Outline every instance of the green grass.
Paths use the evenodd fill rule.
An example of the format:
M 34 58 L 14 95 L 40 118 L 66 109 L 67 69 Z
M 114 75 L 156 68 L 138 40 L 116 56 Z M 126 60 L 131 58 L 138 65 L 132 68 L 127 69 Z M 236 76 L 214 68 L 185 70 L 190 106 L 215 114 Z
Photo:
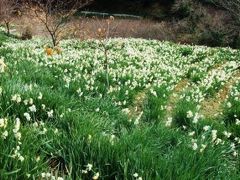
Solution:
M 175 104 L 172 115 L 173 121 L 171 127 L 166 127 L 166 107 L 175 85 L 193 69 L 192 63 L 200 63 L 197 77 L 189 77 L 193 82 L 193 90 L 200 86 L 207 76 L 205 70 L 219 61 L 217 57 L 230 56 L 232 61 L 237 60 L 237 52 L 229 50 L 215 49 L 215 50 L 204 47 L 181 46 L 166 42 L 138 40 L 109 40 L 113 47 L 110 52 L 111 56 L 110 71 L 110 88 L 106 89 L 105 81 L 100 61 L 104 58 L 100 51 L 89 44 L 98 42 L 94 41 L 79 42 L 74 40 L 62 42 L 63 54 L 47 57 L 42 47 L 46 42 L 42 40 L 21 41 L 7 37 L 0 33 L 1 44 L 0 49 L 0 59 L 3 59 L 8 68 L 0 75 L 0 179 L 46 179 L 48 175 L 66 179 L 91 179 L 98 171 L 100 179 L 222 179 L 236 179 L 239 175 L 240 164 L 238 156 L 232 154 L 239 151 L 239 146 L 236 139 L 225 137 L 224 131 L 234 132 L 234 138 L 239 137 L 239 129 L 234 118 L 239 118 L 239 103 L 234 101 L 235 96 L 238 96 L 239 89 L 237 85 L 235 92 L 228 101 L 232 102 L 232 107 L 223 112 L 222 118 L 218 121 L 214 119 L 209 120 L 199 116 L 198 121 L 194 123 L 194 118 L 199 112 L 199 102 L 195 96 L 197 91 L 189 91 L 183 92 L 183 97 Z M 135 106 L 136 96 L 144 91 L 145 96 L 140 108 L 142 115 L 136 125 L 135 121 L 136 117 L 131 117 L 122 110 Z M 206 52 L 206 56 L 210 59 L 205 63 L 203 53 L 198 57 L 199 52 Z M 20 118 L 20 129 L 16 129 L 16 118 Z M 204 98 L 205 90 L 199 89 L 200 98 Z M 27 120 L 25 113 L 29 113 L 31 120 Z M 86 168 L 88 164 L 92 164 L 92 170 Z M 18 103 L 15 97 L 21 97 Z M 189 111 L 193 112 L 193 116 L 189 116 Z M 217 129 L 217 138 L 213 135 Z M 134 173 L 138 173 L 138 178 L 134 177 Z M 234 150 L 231 143 L 236 143 Z M 33 104 L 36 109 L 31 111 Z M 219 88 L 211 93 L 216 93 Z M 7 122 L 1 118 L 7 118 Z M 206 126 L 211 127 L 206 130 Z
M 0 34 L 0 46 L 2 46 L 3 42 L 7 41 L 8 38 L 5 34 L 1 33 Z

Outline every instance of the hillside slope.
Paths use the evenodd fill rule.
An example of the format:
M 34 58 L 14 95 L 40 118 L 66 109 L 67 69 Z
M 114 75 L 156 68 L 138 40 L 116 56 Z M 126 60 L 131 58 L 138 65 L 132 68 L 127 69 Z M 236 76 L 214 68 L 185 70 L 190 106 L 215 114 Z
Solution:
M 204 8 L 208 9 L 208 6 L 212 7 L 213 12 L 219 9 L 207 0 L 192 1 L 190 0 L 186 1 L 166 0 L 95 0 L 93 3 L 86 7 L 87 10 L 94 11 L 111 13 L 128 14 L 133 14 L 152 18 L 161 19 L 168 17 L 173 17 L 171 18 L 177 17 L 172 13 L 172 9 L 175 3 L 182 2 L 187 5 L 191 5 L 192 3 L 190 2 L 199 3 L 204 6 Z M 180 10 L 187 10 L 188 6 L 184 7 Z
M 133 39 L 112 39 L 107 42 L 109 49 L 108 55 L 109 77 L 110 88 L 107 88 L 105 56 L 99 41 L 84 41 L 70 40 L 61 42 L 61 51 L 46 50 L 45 46 L 48 42 L 42 39 L 36 39 L 24 41 L 8 38 L 0 34 L 1 43 L 0 48 L 0 144 L 0 179 L 20 179 L 33 178 L 47 179 L 51 177 L 57 179 L 176 179 L 201 179 L 205 178 L 214 179 L 236 179 L 239 173 L 240 161 L 238 156 L 240 140 L 240 109 L 239 96 L 240 92 L 239 69 L 240 64 L 239 60 L 240 52 L 235 50 L 223 48 L 210 48 L 199 46 L 189 46 L 151 40 Z M 219 97 L 222 91 L 228 94 L 221 101 L 218 110 L 219 114 L 206 113 L 205 103 Z

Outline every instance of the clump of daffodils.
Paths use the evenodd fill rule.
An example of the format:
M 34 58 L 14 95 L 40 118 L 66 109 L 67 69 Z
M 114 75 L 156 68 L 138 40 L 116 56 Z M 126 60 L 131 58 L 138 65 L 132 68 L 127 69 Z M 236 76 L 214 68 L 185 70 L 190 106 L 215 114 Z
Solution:
M 0 130 L 3 129 L 2 134 L 1 135 L 2 139 L 6 139 L 8 135 L 8 131 L 6 129 L 8 122 L 7 118 L 0 118 Z
M 194 124 L 199 123 L 197 122 L 201 119 L 200 118 L 204 117 L 197 112 L 195 114 L 190 110 L 188 111 L 187 112 L 187 118 L 192 119 L 192 121 Z
M 86 174 L 91 171 L 92 171 L 93 167 L 93 165 L 89 163 L 86 165 L 86 169 L 82 170 L 83 175 L 84 174 Z
M 26 113 L 23 114 L 27 121 L 30 121 L 31 119 L 31 118 L 30 114 L 26 112 Z
M 7 66 L 6 65 L 3 59 L 0 58 L 0 73 L 4 73 Z
M 29 110 L 32 112 L 36 112 L 37 110 L 36 111 L 36 107 L 37 106 L 33 105 L 29 107 Z
M 142 176 L 141 178 L 138 173 L 134 173 L 133 176 L 136 180 L 142 180 Z
M 12 157 L 16 159 L 17 159 L 22 162 L 23 160 L 24 162 L 24 158 L 20 153 L 20 146 L 17 146 L 17 147 L 13 149 L 13 153 Z
M 187 118 L 192 118 L 194 116 L 193 112 L 189 110 L 188 112 L 187 110 Z
M 18 104 L 22 101 L 21 96 L 20 94 L 14 94 L 11 99 L 12 101 L 18 103 Z
M 168 117 L 168 118 L 165 124 L 166 127 L 170 127 L 172 124 L 173 118 L 172 117 Z
M 7 118 L 0 118 L 0 128 L 4 128 L 4 130 L 7 126 L 8 121 Z
M 100 173 L 98 172 L 94 172 L 93 167 L 93 165 L 89 163 L 85 166 L 86 168 L 81 171 L 83 175 L 84 174 L 87 174 L 91 172 L 91 173 L 95 173 L 94 174 L 92 177 L 93 180 L 98 180 L 100 176 Z
M 194 140 L 192 140 L 192 148 L 194 151 L 198 149 L 198 145 L 196 141 Z
M 19 132 L 20 128 L 20 119 L 18 118 L 16 118 L 16 121 L 15 126 L 13 130 L 13 132 L 15 136 L 16 139 L 20 141 L 21 137 L 21 133 Z
M 96 174 L 95 172 L 95 175 L 91 178 L 94 180 L 100 179 L 99 178 L 100 175 L 98 171 Z
M 54 112 L 55 111 L 51 110 L 47 112 L 47 114 L 49 118 L 53 118 L 53 114 Z
M 41 177 L 42 179 L 46 179 L 59 180 L 64 180 L 64 178 L 59 176 L 58 177 L 56 176 L 51 173 L 47 172 L 43 172 L 42 174 L 41 172 Z
M 15 125 L 13 129 L 12 130 L 13 134 L 15 138 L 16 143 L 16 147 L 14 147 L 12 148 L 12 152 L 11 157 L 20 161 L 24 161 L 24 158 L 20 151 L 21 147 L 20 149 L 21 141 L 20 143 L 21 138 L 20 127 L 20 119 L 18 118 L 16 118 Z M 0 127 L 1 137 L 3 140 L 7 140 L 8 136 L 11 134 L 11 130 L 10 132 L 9 129 L 11 126 L 8 126 L 8 119 L 6 118 L 0 118 Z

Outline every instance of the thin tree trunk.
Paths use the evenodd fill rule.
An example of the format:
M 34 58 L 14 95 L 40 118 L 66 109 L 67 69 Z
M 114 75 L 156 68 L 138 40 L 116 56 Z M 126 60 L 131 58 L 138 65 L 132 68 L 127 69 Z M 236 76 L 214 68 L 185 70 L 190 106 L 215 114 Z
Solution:
M 5 24 L 7 29 L 7 35 L 10 35 L 10 22 L 6 21 L 5 20 Z
M 54 34 L 50 33 L 51 35 L 51 36 L 53 47 L 56 47 L 56 38 Z
M 108 90 L 110 85 L 109 84 L 109 73 L 108 60 L 108 56 L 106 46 L 105 49 L 104 53 L 105 57 L 105 61 L 104 64 L 106 73 L 106 77 L 107 89 Z

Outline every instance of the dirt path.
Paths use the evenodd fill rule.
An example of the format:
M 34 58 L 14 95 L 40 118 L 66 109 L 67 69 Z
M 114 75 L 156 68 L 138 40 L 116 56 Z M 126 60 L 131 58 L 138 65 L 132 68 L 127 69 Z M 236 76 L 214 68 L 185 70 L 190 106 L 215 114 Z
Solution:
M 170 95 L 169 102 L 167 106 L 167 110 L 166 117 L 171 117 L 173 113 L 174 108 L 177 102 L 179 101 L 181 93 L 187 89 L 187 88 L 191 88 L 189 87 L 190 85 L 190 80 L 186 79 L 182 79 L 175 87 L 172 94 Z M 226 61 L 222 62 L 221 62 L 213 65 L 208 71 L 208 73 L 212 73 L 210 72 L 212 71 L 223 66 L 226 62 Z M 214 103 L 213 105 L 215 105 Z
M 225 100 L 227 99 L 232 87 L 236 82 L 238 80 L 240 80 L 240 71 L 239 71 L 235 73 L 234 73 L 232 77 L 228 81 L 214 97 L 210 98 L 209 98 L 205 100 L 201 103 L 201 108 L 202 106 L 200 113 L 206 117 L 208 118 L 212 118 L 216 117 L 221 114 L 221 113 L 223 109 L 222 105 Z
M 134 119 L 132 118 L 137 119 L 135 118 L 139 119 L 138 118 L 140 119 L 142 117 L 140 117 L 142 113 L 144 106 L 144 100 L 145 100 L 147 95 L 146 93 L 147 91 L 145 90 L 140 92 L 135 96 L 135 98 L 133 104 L 133 105 L 128 108 L 129 110 L 128 114 L 130 119 Z

